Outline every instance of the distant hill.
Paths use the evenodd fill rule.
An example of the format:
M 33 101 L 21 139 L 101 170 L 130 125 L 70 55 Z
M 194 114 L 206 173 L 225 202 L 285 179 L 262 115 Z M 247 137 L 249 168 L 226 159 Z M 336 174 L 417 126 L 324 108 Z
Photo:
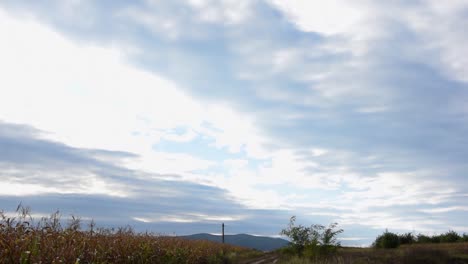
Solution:
M 233 245 L 241 246 L 255 249 L 263 251 L 270 251 L 286 246 L 289 242 L 286 240 L 279 238 L 264 237 L 258 236 L 254 236 L 246 234 L 239 234 L 235 235 L 225 235 L 225 243 Z M 221 242 L 222 240 L 220 235 L 214 235 L 203 233 L 186 236 L 181 237 L 192 240 L 206 240 L 218 242 Z

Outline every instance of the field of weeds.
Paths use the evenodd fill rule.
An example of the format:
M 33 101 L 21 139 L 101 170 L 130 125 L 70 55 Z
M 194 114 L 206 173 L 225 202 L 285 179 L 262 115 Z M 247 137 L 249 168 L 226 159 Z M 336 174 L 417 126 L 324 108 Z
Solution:
M 422 244 L 406 245 L 396 249 L 344 249 L 340 250 L 339 254 L 344 263 L 413 263 L 417 264 L 422 263 L 432 264 L 453 263 L 468 263 L 468 243 L 443 243 L 441 244 Z
M 136 233 L 130 228 L 108 229 L 96 228 L 92 222 L 86 231 L 81 230 L 81 224 L 78 218 L 72 217 L 67 224 L 63 225 L 58 212 L 53 214 L 49 217 L 36 221 L 30 217 L 29 210 L 23 207 L 18 207 L 18 217 L 8 217 L 1 211 L 0 216 L 0 263 L 18 263 L 22 264 L 43 263 L 172 263 L 229 263 L 236 262 L 240 259 L 255 254 L 252 250 L 208 241 L 190 241 L 175 237 L 159 236 L 146 233 Z
M 294 256 L 283 256 L 278 263 L 305 264 L 393 264 L 461 264 L 468 263 L 468 243 L 443 243 L 439 244 L 418 244 L 402 246 L 396 249 L 355 248 L 341 248 L 334 254 L 330 256 L 318 259 L 312 259 Z

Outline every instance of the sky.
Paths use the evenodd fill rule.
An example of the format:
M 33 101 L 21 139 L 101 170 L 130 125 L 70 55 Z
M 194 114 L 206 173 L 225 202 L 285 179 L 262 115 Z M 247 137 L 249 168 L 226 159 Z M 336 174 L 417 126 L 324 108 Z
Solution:
M 463 0 L 374 1 L 242 0 L 143 0 L 137 1 L 45 0 L 1 0 L 0 6 L 0 209 L 11 215 L 19 203 L 31 207 L 34 217 L 46 216 L 58 209 L 65 218 L 73 214 L 87 221 L 93 218 L 101 226 L 133 226 L 138 230 L 166 234 L 219 233 L 222 221 L 226 224 L 226 232 L 276 236 L 294 214 L 302 225 L 337 223 L 345 230 L 341 237 L 344 244 L 367 245 L 384 230 L 433 234 L 449 231 L 468 232 L 468 58 L 468 2 Z

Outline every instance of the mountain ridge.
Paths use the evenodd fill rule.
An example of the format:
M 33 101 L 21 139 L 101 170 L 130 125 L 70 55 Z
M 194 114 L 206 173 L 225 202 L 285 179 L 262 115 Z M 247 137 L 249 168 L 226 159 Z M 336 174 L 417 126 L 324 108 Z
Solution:
M 256 236 L 248 234 L 237 234 L 233 235 L 225 235 L 225 243 L 233 245 L 251 248 L 256 249 L 262 251 L 271 251 L 285 246 L 289 244 L 289 241 L 281 238 L 275 238 L 263 236 Z M 184 236 L 180 237 L 191 240 L 207 240 L 217 242 L 222 242 L 222 239 L 220 235 L 214 235 L 206 233 L 200 233 Z

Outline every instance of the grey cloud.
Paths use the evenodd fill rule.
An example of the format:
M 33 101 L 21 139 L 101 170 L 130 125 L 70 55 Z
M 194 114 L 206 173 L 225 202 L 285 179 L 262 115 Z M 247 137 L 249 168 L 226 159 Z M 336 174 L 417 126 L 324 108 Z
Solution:
M 0 156 L 0 178 L 3 182 L 11 179 L 12 175 L 4 172 L 6 168 L 16 168 L 15 176 L 23 183 L 44 184 L 73 189 L 73 185 L 80 181 L 79 174 L 72 177 L 73 182 L 63 182 L 59 177 L 67 177 L 75 171 L 89 171 L 108 182 L 124 183 L 132 193 L 129 197 L 119 197 L 103 194 L 46 193 L 33 195 L 12 196 L 0 194 L 1 209 L 12 212 L 19 203 L 30 206 L 35 214 L 49 214 L 58 209 L 65 219 L 72 214 L 87 219 L 94 219 L 99 226 L 112 227 L 131 225 L 139 231 L 181 235 L 199 232 L 219 232 L 219 222 L 226 222 L 229 233 L 248 233 L 270 235 L 275 235 L 286 226 L 289 217 L 296 213 L 303 223 L 326 223 L 337 221 L 344 223 L 346 237 L 359 240 L 345 240 L 343 244 L 369 244 L 374 236 L 381 231 L 377 228 L 360 232 L 356 230 L 365 230 L 365 226 L 355 225 L 363 220 L 361 214 L 385 210 L 392 217 L 409 214 L 405 220 L 419 221 L 430 219 L 439 222 L 443 222 L 455 227 L 463 225 L 461 221 L 454 220 L 443 214 L 433 216 L 429 213 L 418 212 L 415 205 L 409 206 L 391 206 L 384 209 L 377 207 L 359 212 L 350 207 L 349 210 L 328 208 L 313 211 L 305 207 L 294 211 L 284 210 L 255 210 L 244 207 L 228 196 L 226 190 L 177 180 L 164 180 L 152 175 L 126 169 L 110 161 L 106 162 L 94 159 L 93 155 L 101 150 L 89 151 L 42 139 L 38 130 L 27 126 L 5 123 L 0 124 L 0 148 L 4 154 L 6 144 L 18 154 Z M 463 203 L 460 192 L 441 205 L 426 206 L 425 208 L 436 208 L 440 206 L 451 206 Z M 443 231 L 445 227 L 430 222 L 424 226 Z M 170 221 L 175 218 L 194 221 L 185 223 Z M 55 179 L 50 179 L 48 172 L 58 172 Z M 116 152 L 116 156 L 132 156 L 132 154 Z M 152 220 L 148 223 L 138 221 L 135 218 Z M 4 131 L 18 131 L 18 136 Z M 374 216 L 370 224 L 375 223 L 379 218 Z M 112 152 L 104 151 L 107 155 L 114 156 Z M 459 216 L 457 212 L 449 215 Z M 33 168 L 28 168 L 31 164 L 35 164 Z M 399 231 L 398 227 L 391 226 Z
M 254 14 L 238 24 L 213 23 L 200 20 L 200 11 L 180 1 L 133 2 L 130 8 L 119 1 L 114 4 L 85 2 L 76 8 L 82 16 L 79 20 L 60 11 L 61 3 L 55 2 L 3 1 L 4 6 L 20 13 L 27 9 L 43 21 L 52 25 L 68 35 L 85 41 L 105 43 L 113 42 L 138 48 L 143 52 L 129 55 L 133 63 L 176 81 L 183 89 L 200 98 L 227 102 L 241 111 L 254 116 L 262 130 L 273 138 L 272 146 L 279 148 L 292 148 L 298 153 L 297 158 L 316 161 L 320 168 L 304 168 L 312 175 L 318 172 L 337 172 L 334 168 L 345 167 L 362 177 L 373 177 L 382 172 L 409 172 L 423 170 L 431 171 L 423 181 L 441 181 L 450 183 L 460 192 L 466 191 L 466 159 L 468 155 L 467 126 L 468 112 L 461 107 L 468 99 L 467 84 L 446 73 L 447 65 L 442 62 L 448 49 L 441 29 L 437 26 L 437 38 L 431 37 L 431 31 L 418 31 L 407 20 L 408 14 L 416 14 L 415 10 L 423 10 L 423 17 L 434 16 L 427 9 L 425 0 L 409 4 L 402 1 L 371 5 L 378 18 L 374 23 L 377 37 L 364 43 L 365 51 L 357 55 L 353 50 L 352 41 L 345 36 L 326 37 L 315 33 L 298 31 L 280 12 L 262 1 L 251 1 L 250 8 Z M 464 25 L 468 20 L 465 12 L 460 12 L 451 17 L 435 16 L 436 20 L 444 19 L 444 25 Z M 329 154 L 318 157 L 306 152 L 313 147 L 329 149 Z M 87 157 L 72 153 L 63 153 L 65 158 L 79 162 L 86 162 Z M 281 68 L 275 69 L 273 65 L 281 52 L 289 56 Z M 158 26 L 163 20 L 171 24 L 176 37 Z M 459 31 L 455 30 L 447 37 L 464 40 Z M 383 15 L 391 9 L 398 15 L 390 17 Z M 51 151 L 41 156 L 55 156 L 58 152 Z M 454 204 L 467 204 L 462 200 L 455 200 Z
M 130 225 L 141 231 L 147 230 L 152 232 L 186 234 L 200 232 L 218 232 L 220 221 L 226 222 L 231 233 L 251 232 L 256 234 L 275 235 L 281 228 L 284 221 L 288 219 L 289 212 L 270 210 L 251 210 L 237 202 L 227 194 L 226 190 L 199 184 L 185 182 L 177 180 L 177 176 L 150 174 L 127 169 L 118 165 L 120 157 L 134 157 L 133 153 L 80 149 L 40 138 L 41 132 L 29 126 L 1 122 L 0 127 L 0 181 L 24 184 L 42 185 L 70 191 L 66 193 L 49 192 L 17 196 L 6 195 L 0 191 L 0 209 L 9 212 L 14 211 L 17 205 L 21 203 L 32 208 L 32 213 L 47 215 L 59 210 L 65 219 L 72 214 L 87 219 L 94 219 L 100 226 L 115 227 Z M 77 186 L 88 179 L 82 175 L 93 174 L 112 186 L 124 187 L 131 192 L 129 196 L 120 197 L 111 194 L 87 194 L 73 193 Z M 118 158 L 117 159 L 104 161 L 94 158 L 96 153 Z M 185 223 L 172 222 L 170 217 L 193 221 Z M 151 219 L 151 223 L 138 222 L 135 218 Z
M 41 133 L 39 130 L 27 126 L 0 122 L 0 166 L 4 169 L 1 176 L 11 181 L 34 184 L 39 183 L 46 185 L 62 184 L 64 188 L 71 187 L 79 183 L 79 175 L 88 174 L 101 174 L 104 178 L 111 179 L 121 178 L 125 175 L 132 172 L 117 165 L 121 158 L 135 157 L 133 153 L 115 152 L 100 150 L 80 149 L 71 147 L 64 144 L 43 139 L 40 137 Z M 95 158 L 96 155 L 106 156 L 113 162 L 105 162 Z
M 219 233 L 221 222 L 226 223 L 226 233 L 245 233 L 269 235 L 277 235 L 281 229 L 285 227 L 290 216 L 286 213 L 269 210 L 247 210 L 228 202 L 223 201 L 219 196 L 217 201 L 207 201 L 200 196 L 209 194 L 197 189 L 200 198 L 192 197 L 183 201 L 154 197 L 146 197 L 146 199 L 133 199 L 86 195 L 47 195 L 20 197 L 0 196 L 1 209 L 12 212 L 20 202 L 26 206 L 30 206 L 33 214 L 43 214 L 48 215 L 59 210 L 63 218 L 67 219 L 72 215 L 78 216 L 84 219 L 86 223 L 90 219 L 94 219 L 98 226 L 107 227 L 122 227 L 129 224 L 138 231 L 147 231 L 157 233 L 182 235 L 205 232 L 212 233 Z M 225 220 L 203 220 L 183 223 L 165 220 L 148 223 L 137 221 L 133 218 L 147 218 L 153 216 L 160 216 L 163 220 L 170 216 L 188 216 L 184 219 L 195 219 L 189 212 L 211 215 L 220 214 L 234 216 L 241 214 L 247 218 L 233 221 Z M 203 203 L 206 208 L 198 208 Z

